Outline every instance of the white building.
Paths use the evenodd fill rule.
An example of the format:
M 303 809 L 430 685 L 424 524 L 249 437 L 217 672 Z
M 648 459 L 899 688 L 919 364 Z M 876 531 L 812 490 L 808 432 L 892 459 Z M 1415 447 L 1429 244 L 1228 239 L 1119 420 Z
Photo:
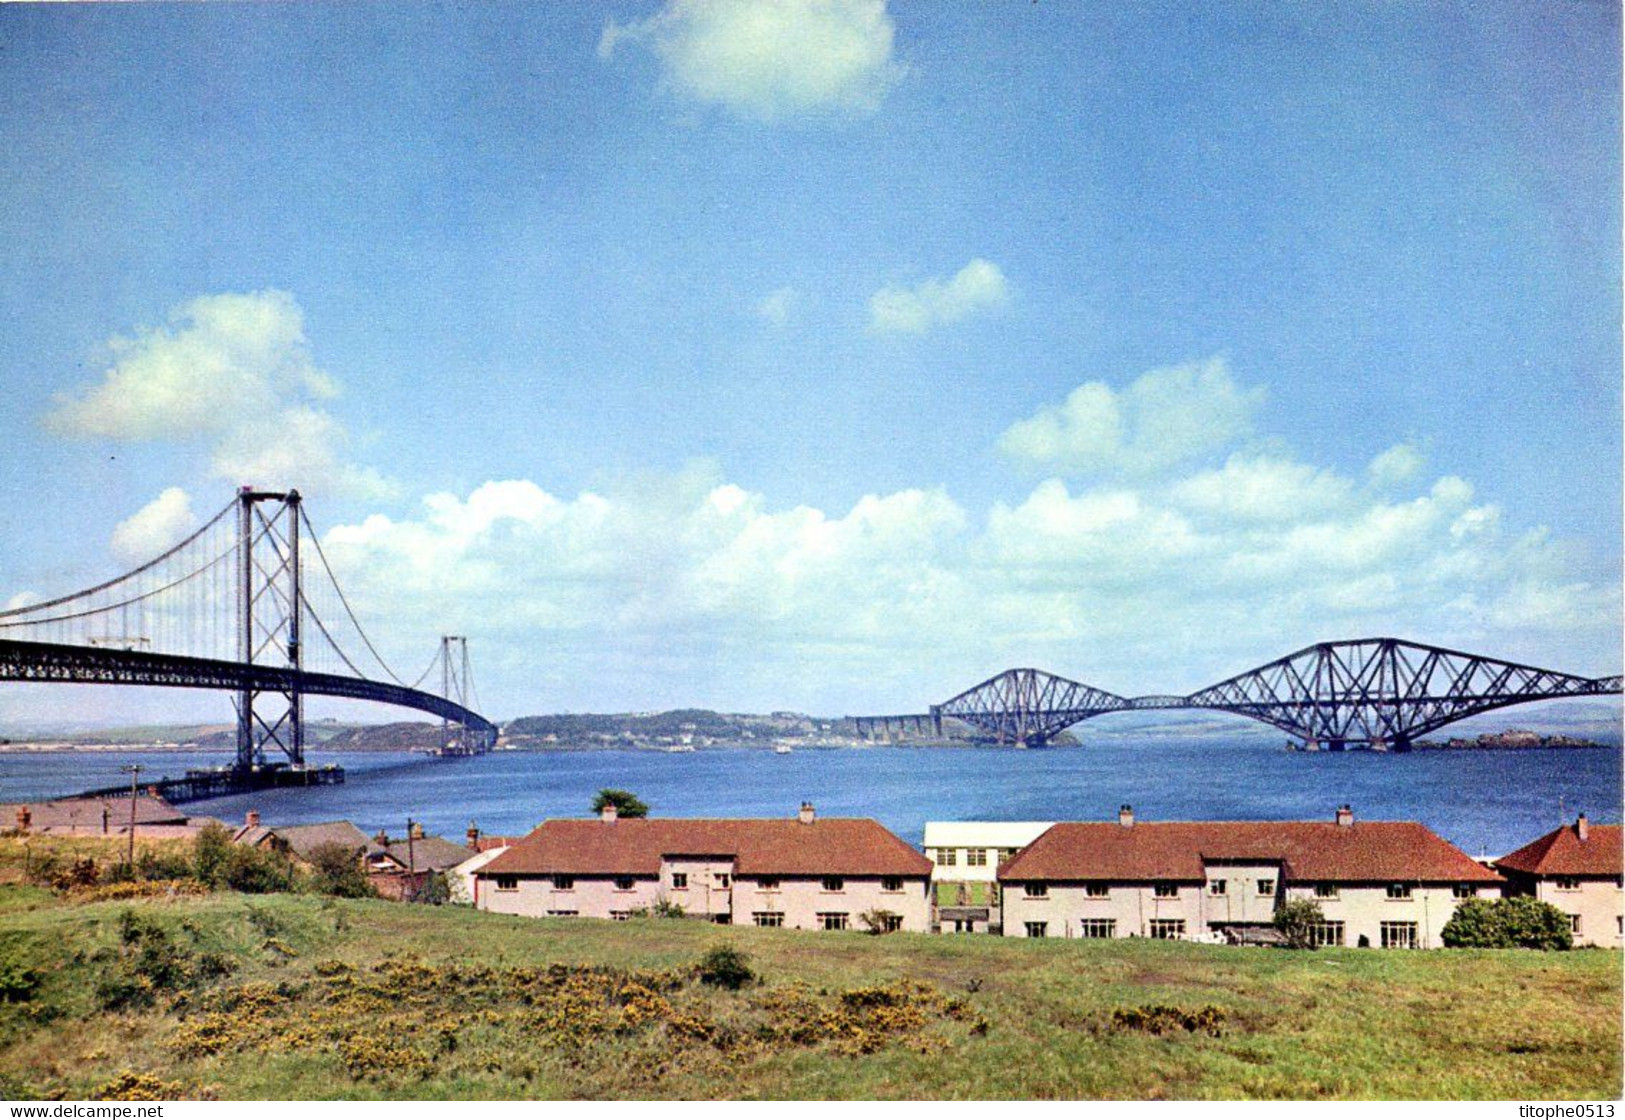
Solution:
M 941 932 L 986 932 L 999 927 L 1001 914 L 997 875 L 998 868 L 1051 827 L 1052 822 L 927 822 L 923 841 L 926 855 L 932 862 L 933 901 L 936 909 L 934 923 Z

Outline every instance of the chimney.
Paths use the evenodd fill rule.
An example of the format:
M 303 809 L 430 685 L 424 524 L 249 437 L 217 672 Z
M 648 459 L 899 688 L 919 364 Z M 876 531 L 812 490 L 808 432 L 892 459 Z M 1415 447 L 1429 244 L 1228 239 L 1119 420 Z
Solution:
M 17 825 L 20 832 L 26 832 L 30 829 L 32 817 L 31 810 L 29 806 L 25 804 L 18 807 L 16 814 Z
M 601 820 L 607 823 L 614 823 L 618 818 L 618 809 L 616 804 L 612 801 L 606 800 L 601 809 Z
M 809 801 L 803 801 L 798 812 L 798 821 L 803 824 L 810 824 L 814 822 L 815 818 L 815 810 L 813 804 Z
M 1134 824 L 1134 817 L 1132 806 L 1128 804 L 1125 804 L 1120 807 L 1118 818 L 1120 825 L 1125 828 L 1131 828 Z
M 479 848 L 480 831 L 472 821 L 466 833 L 468 848 L 477 852 Z
M 374 842 L 381 847 L 387 847 L 389 844 L 389 839 L 385 830 L 380 829 L 379 833 L 374 837 Z
M 1346 804 L 1341 806 L 1336 810 L 1335 817 L 1335 821 L 1338 826 L 1345 827 L 1351 827 L 1354 822 L 1354 816 L 1350 805 Z
M 261 816 L 258 810 L 250 810 L 246 812 L 245 821 L 245 825 L 249 828 L 256 828 L 260 827 L 261 821 Z
M 1575 827 L 1576 834 L 1578 839 L 1583 842 L 1588 841 L 1589 827 L 1588 819 L 1586 815 L 1583 813 L 1578 816 Z
M 425 835 L 422 825 L 418 822 L 412 822 L 409 828 L 409 834 L 411 839 L 418 840 L 423 839 Z

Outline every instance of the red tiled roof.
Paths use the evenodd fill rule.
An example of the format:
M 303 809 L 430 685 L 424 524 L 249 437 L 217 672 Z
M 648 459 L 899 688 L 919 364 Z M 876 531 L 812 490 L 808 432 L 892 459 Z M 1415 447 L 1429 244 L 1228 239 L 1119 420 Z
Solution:
M 716 855 L 733 857 L 735 875 L 868 875 L 929 876 L 932 865 L 923 855 L 871 819 L 820 819 L 807 824 L 794 819 L 727 820 L 638 819 L 600 820 L 549 820 L 481 869 L 478 874 L 658 875 L 663 855 Z
M 1580 841 L 1576 825 L 1565 825 L 1539 838 L 1496 861 L 1497 867 L 1533 875 L 1585 876 L 1590 875 L 1618 876 L 1625 872 L 1625 829 L 1618 825 L 1589 825 L 1587 839 Z
M 1496 882 L 1501 878 L 1417 822 L 1358 822 L 1348 825 L 1326 822 L 1283 821 L 1279 822 L 1138 822 L 1127 828 L 1118 823 L 1063 823 L 1054 825 L 998 871 L 999 880 L 1020 881 L 1033 880 L 1200 881 L 1205 877 L 1204 862 L 1251 861 L 1283 864 L 1287 877 L 1300 881 L 1362 882 L 1389 881 L 1436 882 Z

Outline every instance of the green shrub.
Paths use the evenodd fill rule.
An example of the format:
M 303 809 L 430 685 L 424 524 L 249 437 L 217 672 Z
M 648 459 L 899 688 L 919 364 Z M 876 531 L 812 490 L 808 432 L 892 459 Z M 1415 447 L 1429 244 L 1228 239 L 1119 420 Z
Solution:
M 285 892 L 291 890 L 294 884 L 293 868 L 287 857 L 279 852 L 233 844 L 223 864 L 222 875 L 224 886 L 243 893 L 262 893 Z
M 860 913 L 858 919 L 865 931 L 873 935 L 880 935 L 893 931 L 894 921 L 898 916 L 892 911 L 876 908 Z
M 376 893 L 369 880 L 358 852 L 337 842 L 315 846 L 307 857 L 311 865 L 310 885 L 319 893 L 342 898 L 373 898 Z
M 32 961 L 24 958 L 18 946 L 8 946 L 0 958 L 0 1002 L 11 1003 L 25 1003 L 33 999 L 43 981 L 43 975 L 40 970 L 34 967 Z
M 732 946 L 722 945 L 709 950 L 698 964 L 696 972 L 701 983 L 730 990 L 737 990 L 753 982 L 757 978 L 748 965 L 748 957 Z
M 1313 932 L 1315 927 L 1324 921 L 1323 911 L 1317 903 L 1306 899 L 1287 901 L 1277 911 L 1273 920 L 1274 927 L 1284 936 L 1287 947 L 1295 949 L 1314 949 Z
M 192 874 L 199 880 L 212 886 L 219 887 L 225 884 L 226 868 L 234 848 L 230 831 L 218 823 L 211 823 L 203 828 L 194 839 L 192 859 Z
M 1546 950 L 1564 950 L 1572 947 L 1572 935 L 1568 917 L 1553 905 L 1525 896 L 1491 900 L 1471 899 L 1463 901 L 1441 931 L 1441 939 L 1448 948 L 1526 948 Z

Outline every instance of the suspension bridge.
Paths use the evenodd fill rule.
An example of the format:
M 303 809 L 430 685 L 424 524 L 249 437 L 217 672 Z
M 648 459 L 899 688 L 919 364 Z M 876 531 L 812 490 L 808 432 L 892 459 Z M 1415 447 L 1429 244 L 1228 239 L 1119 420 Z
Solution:
M 1517 704 L 1557 698 L 1620 695 L 1622 677 L 1584 677 L 1393 638 L 1322 642 L 1190 694 L 1126 697 L 1032 668 L 1009 669 L 917 715 L 851 717 L 861 737 L 894 738 L 928 733 L 941 739 L 943 718 L 959 719 L 1005 745 L 1042 746 L 1071 725 L 1114 712 L 1198 708 L 1238 714 L 1287 731 L 1307 749 L 1336 751 L 1356 747 L 1407 752 L 1421 736 L 1469 716 Z
M 324 553 L 297 491 L 276 492 L 245 488 L 185 540 L 133 570 L 81 591 L 0 611 L 0 681 L 112 684 L 217 690 L 231 693 L 236 714 L 236 757 L 232 766 L 159 781 L 160 792 L 177 801 L 263 787 L 315 785 L 343 781 L 342 768 L 307 765 L 304 702 L 309 695 L 365 700 L 421 711 L 441 719 L 441 755 L 483 754 L 494 745 L 498 728 L 478 713 L 466 636 L 444 635 L 429 665 L 410 684 L 392 669 L 360 624 Z M 426 682 L 440 684 L 439 693 L 423 689 Z

